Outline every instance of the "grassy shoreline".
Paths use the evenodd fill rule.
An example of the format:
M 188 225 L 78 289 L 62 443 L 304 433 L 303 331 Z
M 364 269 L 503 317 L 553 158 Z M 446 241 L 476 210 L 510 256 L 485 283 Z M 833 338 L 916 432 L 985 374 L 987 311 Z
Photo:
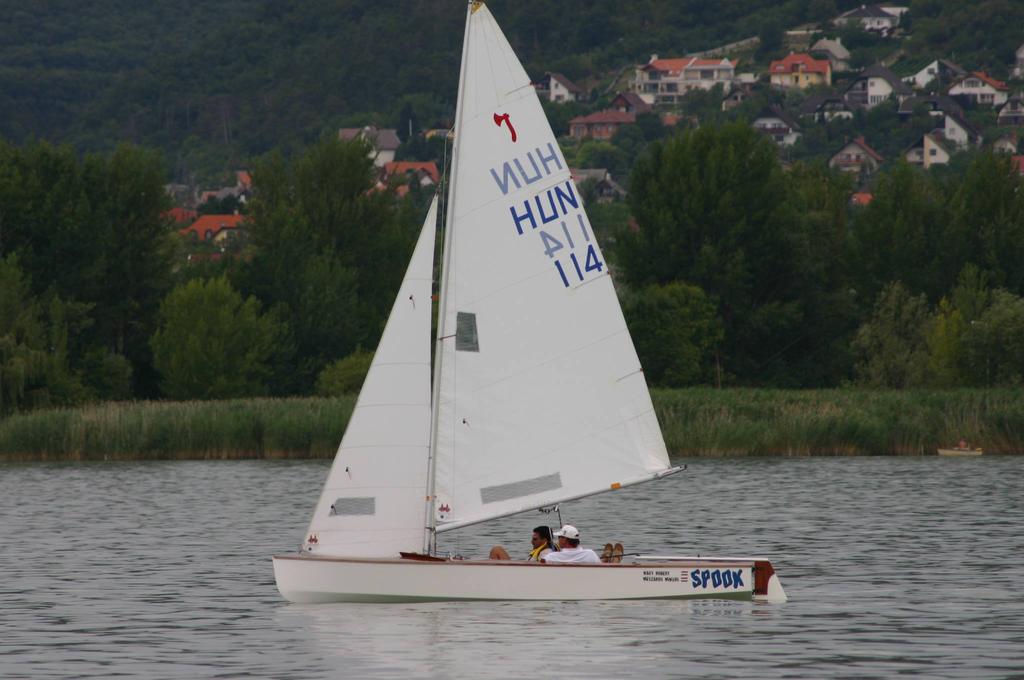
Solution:
M 1024 390 L 884 391 L 849 389 L 824 390 L 694 389 L 654 390 L 653 399 L 671 456 L 832 455 L 931 455 L 938 446 L 952 445 L 962 437 L 989 453 L 1024 454 Z M 107 403 L 75 409 L 59 409 L 16 415 L 0 420 L 0 462 L 57 461 L 277 458 L 332 458 L 354 404 L 354 397 L 332 398 L 252 399 L 206 402 L 141 402 Z

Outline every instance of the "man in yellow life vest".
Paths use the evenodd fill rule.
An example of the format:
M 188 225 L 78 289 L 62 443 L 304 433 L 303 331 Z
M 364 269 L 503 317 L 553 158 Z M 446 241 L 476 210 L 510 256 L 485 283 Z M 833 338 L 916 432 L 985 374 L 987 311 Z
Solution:
M 549 527 L 545 526 L 539 526 L 533 529 L 531 540 L 532 549 L 527 558 L 528 561 L 535 561 L 539 562 L 549 553 L 557 549 L 554 545 Z M 511 559 L 507 551 L 501 546 L 495 546 L 490 550 L 489 559 L 496 560 L 509 560 Z
M 554 545 L 551 536 L 549 527 L 545 526 L 539 526 L 533 529 L 531 540 L 532 549 L 528 557 L 528 561 L 541 561 L 543 557 L 554 549 Z

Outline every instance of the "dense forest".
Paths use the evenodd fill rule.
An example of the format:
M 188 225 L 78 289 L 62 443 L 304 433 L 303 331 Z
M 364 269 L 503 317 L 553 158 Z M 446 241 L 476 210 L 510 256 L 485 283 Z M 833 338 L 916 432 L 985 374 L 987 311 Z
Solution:
M 452 115 L 465 4 L 455 0 L 412 0 L 399 3 L 372 3 L 361 0 L 325 0 L 313 4 L 275 0 L 155 1 L 143 4 L 123 0 L 8 2 L 0 17 L 0 137 L 18 143 L 32 138 L 71 144 L 80 151 L 111 151 L 122 140 L 164 150 L 173 181 L 184 181 L 198 173 L 202 178 L 246 165 L 251 157 L 276 148 L 291 154 L 343 124 L 399 124 L 403 110 L 412 111 L 423 129 L 445 121 Z M 806 23 L 819 23 L 860 4 L 859 0 L 677 0 L 637 0 L 625 6 L 610 0 L 491 0 L 490 5 L 531 74 L 555 69 L 599 87 L 652 54 L 679 55 L 753 36 L 761 37 L 766 48 L 781 48 L 781 31 Z M 971 68 L 990 68 L 998 77 L 1022 39 L 1024 0 L 910 0 L 913 37 L 903 47 L 910 52 L 951 56 Z
M 819 387 L 856 383 L 880 387 L 1021 385 L 1024 378 L 1024 183 L 1007 156 L 976 153 L 962 176 L 935 175 L 900 162 L 879 176 L 870 206 L 849 207 L 850 177 L 819 164 L 798 163 L 784 169 L 772 142 L 742 122 L 685 132 L 648 144 L 632 173 L 630 201 L 635 226 L 613 231 L 605 247 L 647 377 L 653 386 L 724 385 Z M 186 241 L 173 232 L 158 153 L 133 146 L 78 159 L 70 148 L 39 143 L 0 149 L 0 412 L 131 397 L 214 398 L 346 393 L 358 387 L 380 334 L 429 195 L 371 190 L 377 178 L 365 143 L 326 136 L 293 160 L 273 152 L 254 166 L 254 199 L 247 223 L 248 238 L 220 259 L 185 260 Z

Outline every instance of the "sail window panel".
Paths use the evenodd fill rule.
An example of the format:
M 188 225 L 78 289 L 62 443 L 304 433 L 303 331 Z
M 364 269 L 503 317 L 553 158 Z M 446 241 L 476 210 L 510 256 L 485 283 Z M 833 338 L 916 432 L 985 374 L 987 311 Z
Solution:
M 499 485 L 481 488 L 480 491 L 482 504 L 486 504 L 505 501 L 513 499 L 559 489 L 562 485 L 560 473 L 555 473 L 550 475 Z
M 330 516 L 376 515 L 375 502 L 375 497 L 342 497 L 335 500 L 330 509 Z
M 472 313 L 462 312 L 458 312 L 456 323 L 456 351 L 475 352 L 479 352 L 479 343 L 476 319 L 476 315 Z

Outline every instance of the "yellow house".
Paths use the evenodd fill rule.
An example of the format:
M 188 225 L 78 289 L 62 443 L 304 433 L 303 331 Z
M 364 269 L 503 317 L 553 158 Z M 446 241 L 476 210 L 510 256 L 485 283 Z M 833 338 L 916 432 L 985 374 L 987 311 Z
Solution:
M 807 54 L 791 54 L 781 60 L 772 61 L 770 65 L 770 76 L 772 84 L 783 88 L 794 88 L 803 89 L 818 85 L 831 85 L 832 79 L 831 63 L 827 60 L 817 60 Z

